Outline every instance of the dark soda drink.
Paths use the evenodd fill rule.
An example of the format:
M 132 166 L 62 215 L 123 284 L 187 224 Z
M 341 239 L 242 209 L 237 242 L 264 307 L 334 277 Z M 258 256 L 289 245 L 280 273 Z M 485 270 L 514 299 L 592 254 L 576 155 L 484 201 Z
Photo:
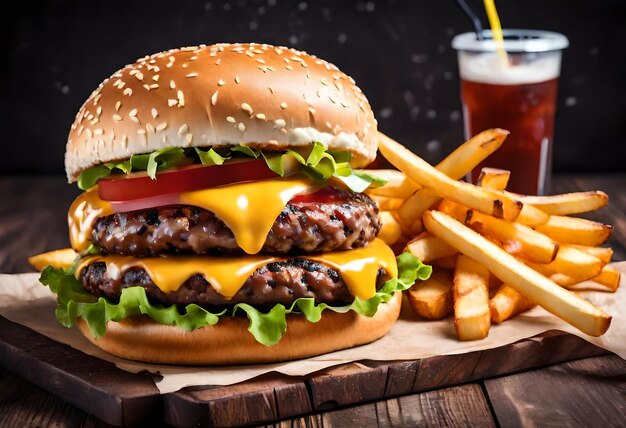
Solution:
M 466 131 L 466 135 L 474 135 L 484 130 L 495 126 L 509 130 L 510 134 L 500 149 L 493 154 L 472 172 L 472 182 L 476 181 L 483 166 L 487 166 L 511 170 L 511 175 L 507 189 L 515 193 L 533 194 L 544 193 L 542 186 L 550 174 L 557 88 L 557 78 L 541 82 L 520 84 L 492 84 L 462 80 L 461 85 Z
M 507 190 L 518 193 L 531 194 L 544 194 L 551 171 L 552 159 L 552 147 L 558 78 L 560 74 L 561 51 L 568 46 L 567 37 L 557 33 L 534 30 L 503 30 L 503 44 L 495 44 L 490 31 L 484 31 L 479 39 L 475 33 L 466 33 L 456 36 L 451 43 L 458 52 L 459 69 L 461 80 L 461 95 L 464 112 L 465 133 L 468 138 L 490 128 L 502 128 L 511 132 L 501 147 L 470 174 L 473 182 L 477 180 L 481 168 L 485 166 L 509 170 L 511 174 Z

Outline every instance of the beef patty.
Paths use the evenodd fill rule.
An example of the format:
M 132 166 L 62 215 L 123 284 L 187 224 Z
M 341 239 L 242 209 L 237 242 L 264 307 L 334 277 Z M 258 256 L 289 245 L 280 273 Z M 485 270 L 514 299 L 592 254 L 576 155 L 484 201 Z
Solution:
M 121 272 L 113 278 L 107 270 L 105 262 L 98 262 L 85 266 L 81 271 L 79 277 L 83 287 L 98 297 L 103 296 L 114 302 L 119 300 L 122 289 L 137 286 L 143 287 L 150 301 L 154 303 L 185 305 L 194 303 L 206 308 L 221 308 L 239 303 L 247 303 L 261 308 L 270 307 L 277 303 L 288 305 L 298 298 L 305 297 L 314 298 L 317 303 L 339 304 L 352 302 L 354 299 L 337 270 L 316 262 L 297 258 L 271 263 L 256 270 L 248 279 L 232 299 L 227 300 L 211 286 L 202 275 L 196 274 L 187 279 L 178 290 L 166 294 L 157 287 L 143 268 L 131 268 Z M 384 272 L 381 268 L 378 273 L 377 289 L 384 283 Z
M 147 257 L 165 254 L 242 254 L 231 230 L 214 213 L 194 206 L 175 205 L 114 214 L 97 219 L 92 235 L 92 242 L 107 253 Z M 297 254 L 351 249 L 363 246 L 377 236 L 381 226 L 378 216 L 378 207 L 367 195 L 340 191 L 332 200 L 325 201 L 288 203 L 271 228 L 261 252 L 267 254 Z

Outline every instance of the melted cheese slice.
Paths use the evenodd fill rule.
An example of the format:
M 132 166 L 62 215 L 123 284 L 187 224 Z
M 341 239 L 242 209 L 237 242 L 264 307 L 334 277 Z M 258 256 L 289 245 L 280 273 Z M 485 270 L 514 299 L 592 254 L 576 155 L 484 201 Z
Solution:
M 157 287 L 166 293 L 176 291 L 187 279 L 196 274 L 202 274 L 216 291 L 229 300 L 236 294 L 246 281 L 257 269 L 270 263 L 289 259 L 289 257 L 255 256 L 232 257 L 176 256 L 149 258 L 138 258 L 115 255 L 88 257 L 82 260 L 76 270 L 77 276 L 85 266 L 98 262 L 106 262 L 108 275 L 118 279 L 121 272 L 132 268 L 142 268 L 148 273 Z M 375 239 L 366 246 L 355 250 L 341 251 L 317 255 L 297 256 L 301 258 L 318 262 L 338 270 L 352 295 L 361 299 L 369 299 L 375 295 L 378 270 L 383 268 L 389 277 L 397 277 L 397 266 L 393 251 L 380 239 Z
M 305 180 L 291 179 L 274 179 L 262 181 L 238 184 L 190 192 L 181 194 L 180 199 L 181 204 L 197 206 L 213 212 L 219 218 L 231 229 L 239 247 L 249 254 L 257 254 L 262 248 L 273 224 L 291 198 L 299 194 L 311 192 L 320 186 L 315 186 Z
M 98 186 L 94 186 L 76 198 L 70 207 L 68 214 L 69 237 L 72 248 L 78 252 L 81 252 L 89 248 L 92 229 L 97 218 L 110 215 L 114 212 L 110 203 L 99 198 L 98 191 Z
M 239 247 L 249 254 L 257 254 L 262 248 L 274 222 L 290 200 L 296 195 L 315 191 L 321 186 L 304 179 L 286 179 L 279 178 L 239 184 L 181 193 L 178 203 L 196 206 L 215 213 L 232 231 Z M 79 196 L 73 203 L 68 214 L 68 220 L 71 246 L 78 252 L 86 250 L 89 246 L 92 229 L 97 218 L 115 213 L 110 203 L 99 198 L 96 185 Z

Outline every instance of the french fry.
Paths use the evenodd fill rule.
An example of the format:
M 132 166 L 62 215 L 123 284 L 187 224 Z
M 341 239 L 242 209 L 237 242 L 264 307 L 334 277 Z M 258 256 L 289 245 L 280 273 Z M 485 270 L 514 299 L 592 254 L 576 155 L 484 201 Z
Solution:
M 593 278 L 593 281 L 599 284 L 606 286 L 612 292 L 616 291 L 620 284 L 621 274 L 614 267 L 610 266 L 604 266 L 601 273 L 597 276 Z
M 392 245 L 401 238 L 402 234 L 402 230 L 399 223 L 393 216 L 390 212 L 386 211 L 380 211 L 379 215 L 382 223 L 381 229 L 377 237 L 381 239 L 388 245 Z
M 458 251 L 442 240 L 432 235 L 418 237 L 412 240 L 407 244 L 406 250 L 425 263 L 428 263 L 434 260 L 455 255 Z
M 388 182 L 383 186 L 375 188 L 367 188 L 366 193 L 370 195 L 374 195 L 405 199 L 412 195 L 420 186 L 411 180 L 405 175 L 399 171 L 390 169 L 380 169 L 376 170 L 358 170 L 361 172 L 369 174 L 373 176 L 381 178 Z
M 496 128 L 484 131 L 472 137 L 456 149 L 437 165 L 436 168 L 453 179 L 458 180 L 464 177 L 485 159 L 499 148 L 510 133 L 505 130 Z
M 384 196 L 371 195 L 370 197 L 375 201 L 381 211 L 395 211 L 399 209 L 402 205 L 404 201 L 403 199 L 399 198 L 386 197 Z
M 29 264 L 34 268 L 39 271 L 43 270 L 46 266 L 50 265 L 56 268 L 62 268 L 66 269 L 70 267 L 78 255 L 72 248 L 66 248 L 52 251 L 32 256 L 28 258 Z
M 464 223 L 469 211 L 466 207 L 455 202 L 445 199 L 443 199 L 439 204 L 437 208 L 438 211 L 443 212 Z
M 584 245 L 589 246 L 596 246 L 604 244 L 611 235 L 613 228 L 612 226 L 581 218 L 552 215 L 548 222 L 537 227 L 538 231 L 554 239 L 560 243 Z
M 592 336 L 599 336 L 606 332 L 610 324 L 612 317 L 579 296 L 562 288 L 549 279 L 524 264 L 494 244 L 446 214 L 428 210 L 424 215 L 423 219 L 426 229 L 434 235 L 439 237 L 461 252 L 487 268 L 492 273 L 533 302 L 540 305 L 550 312 L 566 321 L 583 332 Z
M 522 208 L 522 204 L 504 193 L 477 187 L 467 183 L 456 181 L 432 166 L 397 142 L 380 133 L 379 148 L 384 157 L 393 165 L 422 186 L 434 189 L 439 195 L 487 214 L 512 221 L 517 218 Z
M 427 319 L 436 320 L 443 319 L 452 313 L 453 306 L 452 291 L 452 282 L 448 274 L 442 271 L 435 271 L 428 280 L 419 282 L 413 285 L 408 291 L 407 295 L 408 301 L 413 310 L 420 316 Z
M 519 215 L 515 221 L 533 227 L 539 226 L 547 223 L 550 219 L 550 215 L 535 207 L 530 205 L 523 205 L 523 206 Z
M 496 293 L 490 300 L 490 307 L 491 321 L 496 324 L 499 324 L 506 320 L 511 318 L 536 306 L 533 302 L 527 299 L 513 288 L 507 284 L 503 284 Z
M 505 190 L 508 184 L 510 176 L 510 171 L 502 169 L 493 168 L 487 167 L 483 167 L 481 171 L 477 181 L 477 185 L 481 187 L 497 190 Z
M 509 132 L 499 129 L 491 129 L 482 132 L 471 138 L 455 150 L 437 165 L 436 169 L 456 180 L 461 179 L 478 164 L 501 146 Z M 421 219 L 424 212 L 434 206 L 441 200 L 441 196 L 433 190 L 428 188 L 422 188 L 406 200 L 399 210 L 400 221 L 415 233 L 419 233 L 423 230 Z
M 571 274 L 575 277 L 595 277 L 600 273 L 604 265 L 600 259 L 585 252 L 568 245 L 560 245 L 559 249 L 554 260 L 549 266 L 554 272 L 561 272 L 567 274 Z
M 426 188 L 421 188 L 414 193 L 414 194 L 404 201 L 404 202 L 398 210 L 398 214 L 401 221 L 404 224 L 414 233 L 420 233 L 423 229 L 421 221 L 421 218 L 424 212 L 429 209 L 440 200 L 439 196 L 432 189 Z
M 607 205 L 609 198 L 607 194 L 601 191 L 589 191 L 587 192 L 579 192 L 550 196 L 535 196 L 517 195 L 515 196 L 526 205 L 532 205 L 551 215 L 567 215 L 578 214 L 596 210 L 601 208 Z
M 522 257 L 533 262 L 546 264 L 552 262 L 555 258 L 559 249 L 559 243 L 525 225 L 491 217 L 475 211 L 469 211 L 466 219 L 466 223 L 477 229 L 482 235 L 496 240 L 502 243 L 509 253 Z M 513 242 L 515 245 L 508 245 Z
M 613 253 L 612 248 L 608 247 L 598 247 L 579 245 L 573 244 L 570 246 L 591 255 L 601 260 L 604 265 L 610 263 Z
M 478 340 L 487 336 L 490 328 L 490 314 L 488 288 L 489 276 L 489 271 L 466 255 L 458 255 L 454 277 L 453 288 L 454 310 L 454 325 L 459 340 Z

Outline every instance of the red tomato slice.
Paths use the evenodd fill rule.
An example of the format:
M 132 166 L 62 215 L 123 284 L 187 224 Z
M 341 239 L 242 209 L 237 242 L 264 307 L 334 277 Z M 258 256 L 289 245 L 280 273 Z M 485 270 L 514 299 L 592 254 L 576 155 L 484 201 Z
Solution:
M 315 192 L 307 194 L 298 195 L 291 199 L 290 203 L 294 204 L 317 203 L 328 203 L 333 202 L 344 199 L 346 195 L 346 192 L 329 186 L 322 188 Z
M 99 180 L 99 195 L 101 199 L 109 201 L 128 201 L 147 198 L 219 186 L 238 182 L 260 180 L 276 177 L 275 173 L 270 170 L 263 159 L 254 159 L 256 160 L 231 161 L 221 165 L 208 166 L 202 165 L 195 165 L 175 168 L 157 173 L 157 180 L 152 180 L 146 173 L 125 175 L 118 177 Z

